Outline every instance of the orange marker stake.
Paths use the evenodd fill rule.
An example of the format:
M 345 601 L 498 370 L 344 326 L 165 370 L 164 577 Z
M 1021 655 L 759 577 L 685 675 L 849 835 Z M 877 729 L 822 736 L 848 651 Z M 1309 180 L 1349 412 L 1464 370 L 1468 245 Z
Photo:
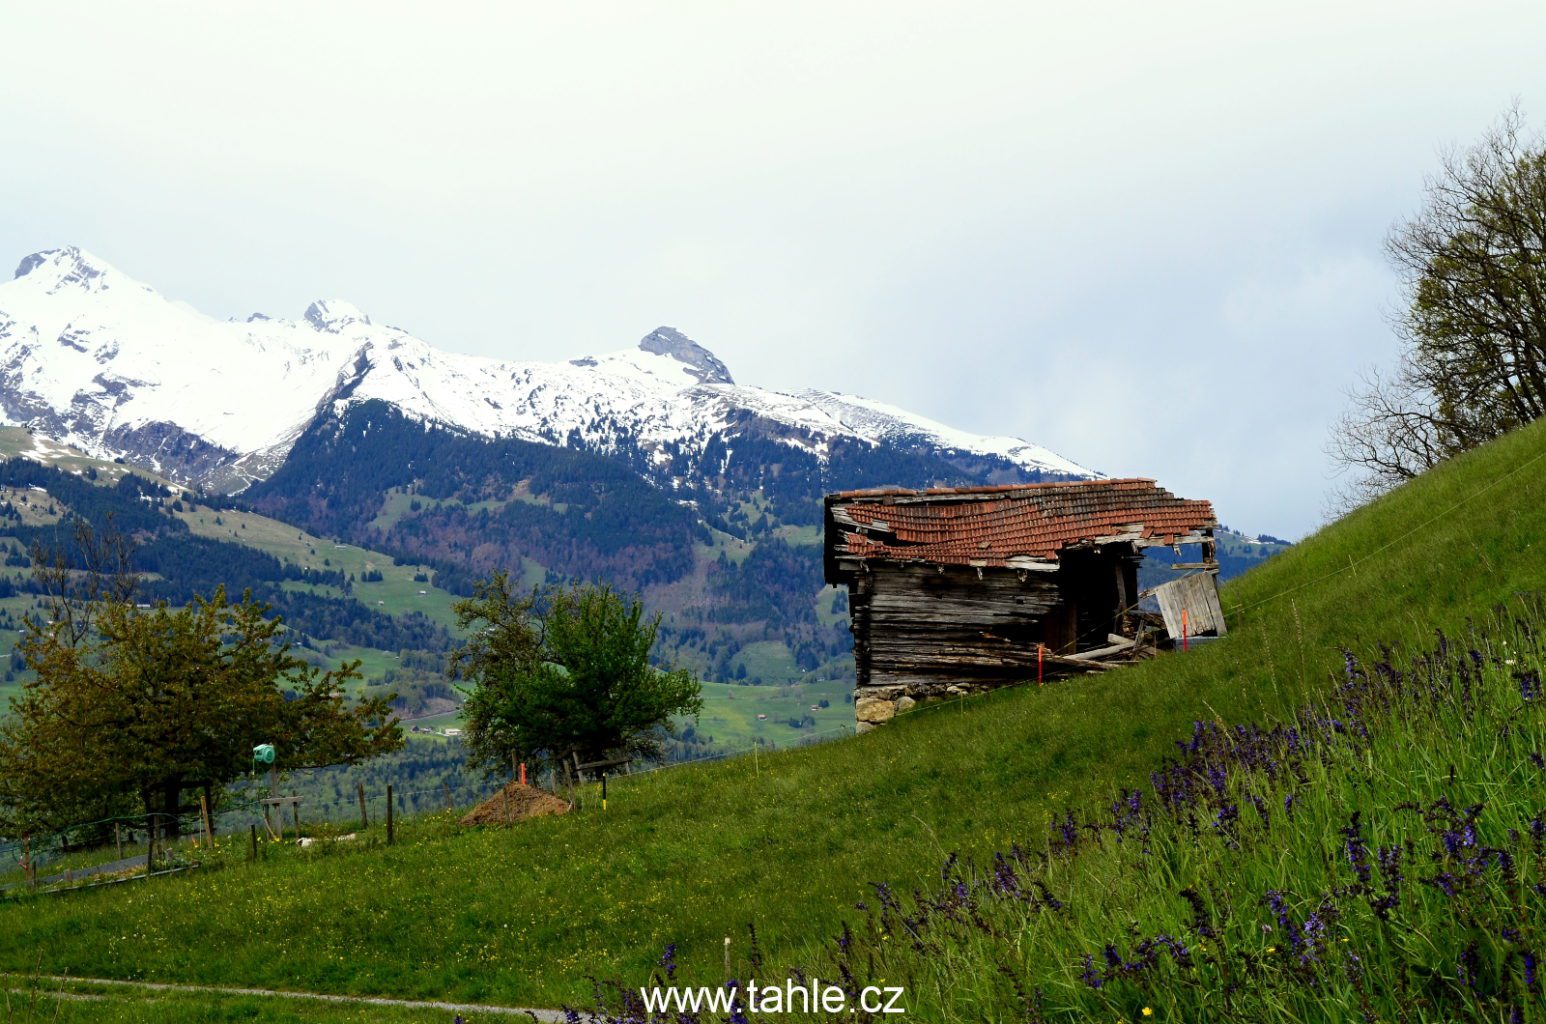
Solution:
M 1188 619 L 1188 612 L 1184 607 L 1181 612 L 1182 640 L 1183 651 L 1189 650 Z
M 1044 685 L 1043 672 L 1043 664 L 1044 644 L 1039 642 L 1038 645 L 1038 658 L 1037 662 L 1038 670 L 1038 685 Z

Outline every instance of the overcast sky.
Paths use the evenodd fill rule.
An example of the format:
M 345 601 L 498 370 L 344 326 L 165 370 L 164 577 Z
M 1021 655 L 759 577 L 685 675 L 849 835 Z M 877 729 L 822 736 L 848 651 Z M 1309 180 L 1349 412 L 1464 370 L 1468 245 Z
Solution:
M 629 2 L 613 4 L 215 5 L 9 5 L 0 17 L 0 258 L 73 243 L 212 315 L 298 315 L 313 297 L 341 297 L 450 351 L 552 360 L 627 347 L 660 323 L 676 326 L 719 354 L 739 381 L 787 389 L 815 386 L 877 397 L 976 432 L 1018 434 L 1110 474 L 1153 476 L 1185 496 L 1213 498 L 1225 522 L 1296 538 L 1318 524 L 1329 483 L 1325 433 L 1359 367 L 1389 360 L 1396 349 L 1387 318 L 1401 298 L 1380 249 L 1391 222 L 1414 211 L 1443 146 L 1472 142 L 1517 98 L 1532 125 L 1546 124 L 1546 3 L 1042 4 Z

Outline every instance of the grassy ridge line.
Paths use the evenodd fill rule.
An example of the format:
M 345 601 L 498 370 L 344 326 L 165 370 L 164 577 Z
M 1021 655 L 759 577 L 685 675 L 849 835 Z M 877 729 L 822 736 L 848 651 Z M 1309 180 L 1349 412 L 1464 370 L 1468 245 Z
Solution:
M 84 474 L 89 470 L 96 470 L 106 485 L 114 484 L 125 475 L 131 473 L 165 486 L 178 486 L 168 479 L 141 468 L 93 457 L 77 449 L 35 436 L 25 428 L 16 426 L 0 426 L 0 458 L 21 458 L 77 474 Z
M 286 563 L 317 570 L 329 569 L 355 575 L 353 598 L 361 604 L 394 616 L 417 610 L 449 628 L 455 628 L 454 595 L 412 578 L 415 574 L 430 575 L 429 567 L 394 564 L 392 557 L 350 544 L 326 540 L 274 519 L 254 513 L 197 506 L 176 515 L 195 535 L 246 545 L 265 552 Z M 358 577 L 369 569 L 381 572 L 384 578 L 379 582 L 362 582 Z M 344 596 L 333 587 L 320 590 Z
M 84 974 L 252 984 L 300 984 L 324 990 L 551 1005 L 588 996 L 587 975 L 642 977 L 667 942 L 677 942 L 684 972 L 711 977 L 725 939 L 755 920 L 771 961 L 804 961 L 814 940 L 833 933 L 875 879 L 906 888 L 933 876 L 947 851 L 984 854 L 1018 841 L 1040 842 L 1055 809 L 1142 778 L 1198 717 L 1257 721 L 1301 704 L 1340 666 L 1339 644 L 1421 641 L 1437 626 L 1453 629 L 1522 591 L 1546 589 L 1546 463 L 1530 463 L 1546 444 L 1544 423 L 1451 462 L 1274 559 L 1225 588 L 1230 638 L 1195 652 L 1056 687 L 1007 691 L 940 710 L 908 715 L 876 733 L 827 746 L 661 772 L 613 786 L 610 810 L 535 822 L 512 831 L 426 837 L 414 844 L 212 872 L 139 888 L 0 909 L 2 966 Z M 1464 498 L 1468 505 L 1363 563 L 1356 560 Z M 1324 581 L 1263 606 L 1267 598 L 1328 575 Z M 1482 488 L 1529 463 L 1503 487 Z

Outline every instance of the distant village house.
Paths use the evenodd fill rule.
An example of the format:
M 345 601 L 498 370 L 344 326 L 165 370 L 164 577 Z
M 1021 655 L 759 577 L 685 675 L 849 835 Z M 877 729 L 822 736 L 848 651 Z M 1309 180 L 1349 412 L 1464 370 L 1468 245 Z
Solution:
M 966 488 L 856 490 L 827 496 L 825 503 L 824 570 L 827 583 L 848 587 L 856 673 L 855 708 L 859 731 L 875 726 L 922 699 L 957 695 L 1059 675 L 1107 651 L 1131 649 L 1141 621 L 1137 572 L 1145 546 L 1201 544 L 1199 570 L 1165 595 L 1167 629 L 1179 632 L 1175 620 L 1189 604 L 1192 635 L 1221 634 L 1224 626 L 1217 602 L 1213 533 L 1218 524 L 1209 501 L 1180 499 L 1145 478 Z

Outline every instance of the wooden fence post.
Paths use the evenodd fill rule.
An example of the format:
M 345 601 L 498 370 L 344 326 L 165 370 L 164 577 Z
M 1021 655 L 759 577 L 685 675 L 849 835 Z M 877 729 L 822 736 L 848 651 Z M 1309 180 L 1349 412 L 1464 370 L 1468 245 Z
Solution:
M 115 831 L 115 842 L 118 861 L 123 859 L 123 845 L 122 838 L 121 823 L 115 821 L 114 827 Z
M 447 811 L 454 810 L 454 805 L 450 788 L 448 782 L 443 782 L 442 787 Z
M 32 864 L 30 848 L 30 833 L 23 836 L 23 857 L 22 862 L 23 876 L 30 886 L 36 888 L 36 875 Z
M 301 838 L 301 823 L 299 811 L 299 800 L 294 792 L 292 792 L 292 798 L 294 798 L 292 804 L 293 814 L 297 840 Z
M 392 845 L 394 841 L 394 812 L 393 787 L 388 783 L 386 791 L 386 827 L 387 845 Z
M 255 862 L 258 858 L 258 842 L 256 828 L 256 823 L 250 824 L 251 858 Z
M 146 872 L 147 876 L 154 870 L 156 829 L 155 816 L 153 812 L 147 815 L 147 839 Z
M 200 799 L 201 817 L 205 835 L 206 845 L 213 851 L 213 831 L 208 800 L 205 794 L 201 792 Z
M 360 814 L 360 827 L 362 831 L 366 830 L 368 827 L 367 804 L 363 782 L 357 783 L 357 797 Z

